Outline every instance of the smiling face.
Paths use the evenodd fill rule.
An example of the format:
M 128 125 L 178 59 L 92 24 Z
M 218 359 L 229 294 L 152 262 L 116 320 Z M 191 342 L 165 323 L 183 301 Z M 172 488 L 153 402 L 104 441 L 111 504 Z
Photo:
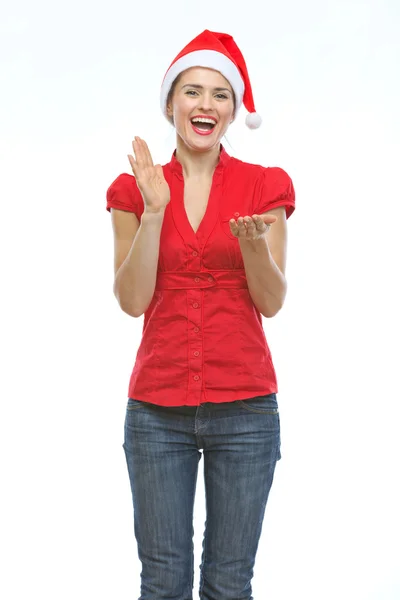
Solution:
M 200 151 L 210 150 L 219 144 L 221 139 L 227 130 L 234 117 L 235 104 L 232 87 L 222 74 L 215 70 L 199 67 L 194 67 L 183 72 L 178 79 L 167 103 L 167 115 L 172 119 L 178 135 L 189 148 Z

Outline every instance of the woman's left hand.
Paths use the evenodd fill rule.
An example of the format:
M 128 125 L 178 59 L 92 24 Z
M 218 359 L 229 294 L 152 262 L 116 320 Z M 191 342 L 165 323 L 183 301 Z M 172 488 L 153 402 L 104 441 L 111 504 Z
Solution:
M 271 224 L 277 220 L 277 217 L 273 215 L 259 215 L 255 214 L 251 217 L 247 216 L 238 218 L 237 222 L 233 218 L 229 222 L 231 232 L 236 238 L 247 240 L 256 240 L 264 237 L 269 229 Z

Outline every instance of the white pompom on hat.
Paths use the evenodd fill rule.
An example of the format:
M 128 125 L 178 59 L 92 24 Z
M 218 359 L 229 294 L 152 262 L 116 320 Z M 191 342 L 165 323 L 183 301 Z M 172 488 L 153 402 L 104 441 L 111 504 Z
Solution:
M 161 88 L 160 100 L 163 114 L 167 117 L 167 98 L 172 85 L 177 76 L 187 69 L 194 67 L 207 67 L 218 71 L 229 81 L 235 95 L 236 103 L 236 114 L 242 103 L 249 113 L 246 117 L 246 125 L 251 129 L 256 129 L 261 126 L 262 118 L 256 113 L 254 103 L 250 81 L 245 61 L 241 52 L 230 34 L 212 32 L 206 29 L 188 44 L 176 57 L 166 72 Z

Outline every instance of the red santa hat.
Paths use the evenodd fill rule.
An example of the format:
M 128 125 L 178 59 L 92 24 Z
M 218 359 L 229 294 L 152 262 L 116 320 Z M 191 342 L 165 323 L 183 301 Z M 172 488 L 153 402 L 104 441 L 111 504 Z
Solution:
M 212 32 L 206 29 L 188 44 L 177 56 L 171 64 L 166 73 L 161 88 L 161 108 L 166 117 L 166 106 L 168 94 L 174 81 L 179 74 L 187 69 L 194 67 L 205 67 L 219 71 L 229 82 L 233 90 L 236 101 L 236 113 L 243 102 L 249 113 L 246 117 L 246 125 L 252 129 L 258 128 L 262 121 L 260 116 L 256 113 L 254 103 L 250 81 L 245 61 L 241 52 L 230 34 Z

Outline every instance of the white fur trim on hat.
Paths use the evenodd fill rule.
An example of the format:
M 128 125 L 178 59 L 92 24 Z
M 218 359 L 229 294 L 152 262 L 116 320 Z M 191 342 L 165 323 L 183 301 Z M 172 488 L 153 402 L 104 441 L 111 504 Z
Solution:
M 229 81 L 235 95 L 236 103 L 236 114 L 243 101 L 244 87 L 244 83 L 237 67 L 230 59 L 220 52 L 212 50 L 200 50 L 188 53 L 173 63 L 167 72 L 161 87 L 160 101 L 163 114 L 166 114 L 166 105 L 168 94 L 173 82 L 178 75 L 185 70 L 192 67 L 204 67 L 213 69 L 218 71 Z

